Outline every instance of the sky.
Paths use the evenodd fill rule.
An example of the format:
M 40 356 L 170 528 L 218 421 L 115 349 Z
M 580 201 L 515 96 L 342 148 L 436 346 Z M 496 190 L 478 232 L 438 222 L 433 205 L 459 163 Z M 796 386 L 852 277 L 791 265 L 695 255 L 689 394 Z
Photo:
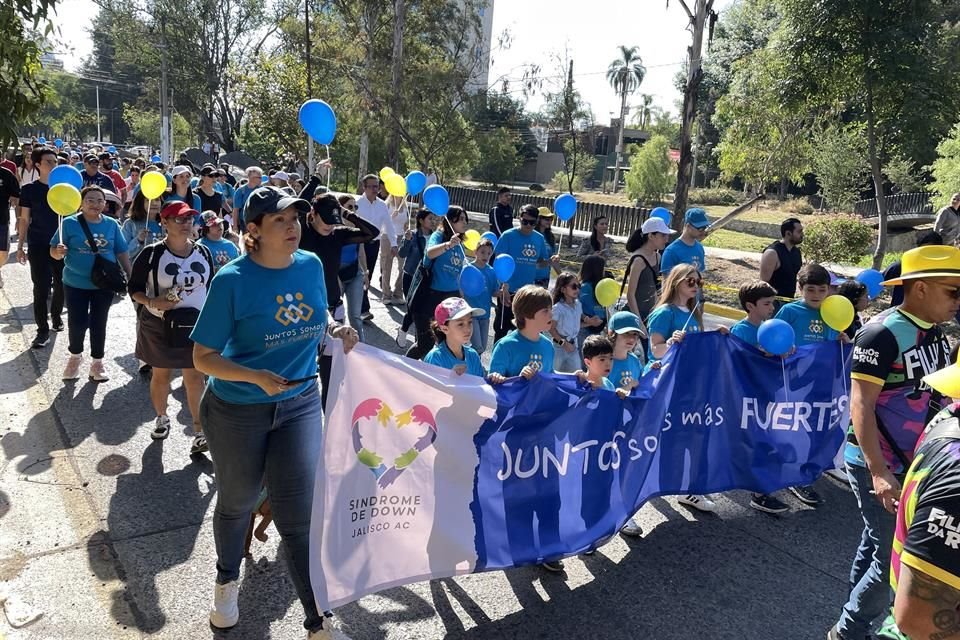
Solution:
M 562 83 L 565 72 L 555 59 L 568 56 L 574 60 L 574 84 L 593 110 L 597 123 L 605 123 L 619 114 L 620 100 L 606 81 L 605 72 L 610 62 L 618 57 L 618 45 L 637 46 L 647 73 L 640 88 L 633 97 L 633 104 L 639 103 L 639 95 L 644 93 L 654 95 L 654 104 L 676 114 L 681 96 L 674 86 L 673 78 L 682 67 L 690 41 L 686 15 L 678 0 L 666 7 L 666 0 L 494 0 L 493 35 L 490 82 L 503 78 L 516 80 L 510 86 L 511 92 L 520 90 L 519 80 L 526 65 L 539 64 L 548 83 Z M 75 70 L 90 52 L 91 44 L 87 30 L 98 8 L 91 0 L 59 0 L 55 22 L 63 28 L 64 51 L 59 51 L 68 70 Z M 509 49 L 500 49 L 497 45 L 506 30 L 511 34 Z M 536 110 L 542 101 L 534 95 L 527 104 L 529 110 Z M 734 0 L 715 0 L 715 9 L 721 11 Z

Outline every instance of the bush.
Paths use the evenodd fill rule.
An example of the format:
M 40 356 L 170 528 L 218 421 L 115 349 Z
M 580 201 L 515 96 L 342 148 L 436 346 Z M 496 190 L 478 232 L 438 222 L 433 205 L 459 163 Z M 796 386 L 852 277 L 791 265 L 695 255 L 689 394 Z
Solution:
M 562 170 L 559 170 L 554 176 L 549 184 L 550 189 L 555 191 L 564 192 L 568 192 L 568 178 L 566 173 Z M 583 190 L 584 186 L 582 178 L 579 176 L 575 176 L 573 180 L 572 191 L 579 192 Z
M 787 211 L 796 215 L 810 215 L 814 213 L 815 209 L 805 198 L 791 199 L 784 207 Z
M 831 262 L 836 263 L 855 264 L 870 252 L 874 239 L 874 229 L 858 216 L 844 215 L 829 215 L 820 217 L 804 227 L 804 239 L 802 247 L 806 257 L 818 263 Z
M 739 192 L 732 189 L 721 187 L 712 187 L 710 188 L 690 189 L 688 196 L 688 204 L 693 205 L 738 205 L 741 201 L 741 196 Z
M 666 137 L 656 134 L 630 156 L 630 170 L 626 176 L 626 189 L 628 198 L 642 200 L 652 203 L 662 201 L 665 194 L 670 191 L 675 183 L 675 166 L 669 156 L 669 143 Z

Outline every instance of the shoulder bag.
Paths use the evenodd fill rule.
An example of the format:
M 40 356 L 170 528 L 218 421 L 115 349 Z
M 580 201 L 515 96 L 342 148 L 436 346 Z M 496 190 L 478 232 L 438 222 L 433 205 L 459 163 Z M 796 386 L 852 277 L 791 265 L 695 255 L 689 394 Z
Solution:
M 94 254 L 94 261 L 91 271 L 91 281 L 97 288 L 111 291 L 120 295 L 126 293 L 127 287 L 127 279 L 125 273 L 120 265 L 103 257 L 99 252 L 97 244 L 82 213 L 79 213 L 77 218 L 87 240 L 89 246 Z

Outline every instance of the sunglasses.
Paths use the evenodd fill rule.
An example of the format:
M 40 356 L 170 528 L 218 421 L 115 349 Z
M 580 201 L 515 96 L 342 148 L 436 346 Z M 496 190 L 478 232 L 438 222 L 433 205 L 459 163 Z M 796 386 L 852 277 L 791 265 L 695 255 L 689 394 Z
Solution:
M 535 219 L 521 219 L 521 222 L 520 220 L 522 226 L 535 226 L 539 220 Z
M 578 283 L 571 283 L 567 285 L 567 287 L 575 290 L 579 290 L 582 286 Z
M 167 220 L 179 225 L 184 225 L 193 222 L 193 216 L 179 216 L 177 217 L 167 218 Z
M 357 209 L 356 205 L 344 205 L 344 207 L 343 208 L 349 211 L 356 211 Z
M 691 277 L 687 277 L 684 281 L 688 286 L 693 287 L 700 287 L 703 281 L 699 278 Z

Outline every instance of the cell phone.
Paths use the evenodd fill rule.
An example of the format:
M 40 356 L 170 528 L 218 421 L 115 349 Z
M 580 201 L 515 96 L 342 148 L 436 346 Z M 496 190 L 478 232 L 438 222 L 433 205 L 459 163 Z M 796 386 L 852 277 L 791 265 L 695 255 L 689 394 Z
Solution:
M 308 381 L 318 379 L 318 373 L 313 375 L 302 378 L 290 380 L 289 379 L 286 383 L 287 386 L 292 386 L 300 384 Z

